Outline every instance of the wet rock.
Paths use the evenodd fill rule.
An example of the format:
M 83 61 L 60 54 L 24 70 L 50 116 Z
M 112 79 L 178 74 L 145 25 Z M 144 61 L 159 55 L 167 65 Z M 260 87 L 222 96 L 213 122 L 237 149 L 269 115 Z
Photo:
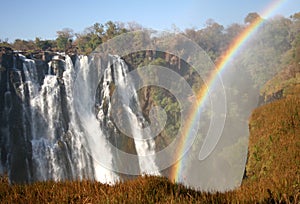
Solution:
M 74 46 L 71 46 L 67 48 L 66 53 L 69 57 L 70 55 L 70 57 L 72 61 L 73 65 L 75 65 L 78 53 L 78 51 L 77 53 L 78 48 Z
M 42 53 L 42 59 L 41 60 L 47 63 L 49 63 L 52 59 L 54 55 L 54 53 L 53 52 L 45 51 Z
M 265 103 L 269 103 L 280 99 L 283 97 L 283 90 L 280 90 L 276 92 L 271 94 L 272 95 L 265 96 Z
M 13 67 L 13 50 L 11 48 L 7 47 L 0 47 L 0 62 L 2 69 L 8 69 Z
M 64 77 L 63 76 L 63 72 L 65 71 L 65 68 L 64 61 L 60 59 L 55 59 L 51 61 L 51 68 L 50 66 L 51 71 L 50 72 L 52 73 L 49 73 L 55 75 L 60 78 Z
M 39 84 L 42 85 L 44 79 L 46 74 L 47 74 L 49 70 L 49 66 L 47 61 L 42 60 L 38 59 L 35 59 L 35 63 L 37 71 L 37 75 Z
M 10 76 L 10 81 L 14 88 L 17 89 L 18 89 L 19 86 L 23 83 L 24 79 L 23 79 L 21 74 L 20 72 L 16 70 L 12 70 L 12 72 L 11 70 L 9 74 Z

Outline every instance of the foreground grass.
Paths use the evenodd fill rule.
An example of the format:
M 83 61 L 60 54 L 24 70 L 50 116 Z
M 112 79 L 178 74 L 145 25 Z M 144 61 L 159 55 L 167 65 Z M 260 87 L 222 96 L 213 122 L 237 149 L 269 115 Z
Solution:
M 111 186 L 92 181 L 73 181 L 55 182 L 51 181 L 34 183 L 29 185 L 10 185 L 6 177 L 0 178 L 0 203 L 300 203 L 300 96 L 294 95 L 257 108 L 252 114 L 249 125 L 250 129 L 249 153 L 246 171 L 246 177 L 243 181 L 242 186 L 236 190 L 223 193 L 211 193 L 201 192 L 186 188 L 183 185 L 170 183 L 166 178 L 145 176 Z
M 246 187 L 242 187 L 234 191 L 223 193 L 211 193 L 201 192 L 186 188 L 182 185 L 170 183 L 167 179 L 158 177 L 140 177 L 134 180 L 112 186 L 107 185 L 96 182 L 86 181 L 79 181 L 53 182 L 51 181 L 36 183 L 28 185 L 10 185 L 6 179 L 2 177 L 0 188 L 0 199 L 1 203 L 251 203 L 255 202 L 264 203 L 268 203 L 272 202 L 279 203 L 296 203 L 300 202 L 300 193 L 294 193 L 292 196 L 290 192 L 280 192 L 268 190 L 261 186 L 260 187 L 251 185 Z M 266 196 L 261 196 L 257 199 L 257 190 L 267 193 Z

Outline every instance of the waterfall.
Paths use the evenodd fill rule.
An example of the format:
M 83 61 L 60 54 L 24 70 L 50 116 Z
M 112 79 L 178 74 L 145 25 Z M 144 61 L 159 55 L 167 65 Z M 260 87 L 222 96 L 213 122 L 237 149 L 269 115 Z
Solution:
M 149 137 L 152 132 L 142 131 L 146 123 L 139 104 L 136 89 L 129 75 L 129 71 L 125 62 L 119 56 L 109 56 L 106 64 L 99 59 L 80 55 L 74 62 L 68 55 L 54 57 L 43 70 L 37 66 L 35 61 L 19 54 L 13 57 L 13 67 L 6 72 L 7 76 L 4 98 L 4 106 L 1 117 L 3 122 L 1 126 L 1 149 L 6 150 L 6 163 L 1 165 L 0 173 L 5 171 L 9 172 L 9 178 L 14 182 L 26 182 L 52 180 L 94 179 L 101 182 L 112 184 L 123 179 L 122 175 L 132 173 L 132 175 L 145 174 L 160 175 L 158 168 L 153 157 L 147 157 L 155 154 L 155 141 Z M 136 159 L 134 163 L 128 162 L 122 155 L 122 150 Z M 128 125 L 125 132 L 116 122 L 124 119 Z M 23 67 L 17 66 L 18 59 L 22 61 Z M 121 111 L 121 116 L 116 115 L 114 111 Z M 16 150 L 16 144 L 23 147 Z
M 23 70 L 25 77 L 25 81 L 21 86 L 21 97 L 24 105 L 27 96 L 29 103 L 27 106 L 23 105 L 26 119 L 29 120 L 30 128 L 30 139 L 32 155 L 32 172 L 33 180 L 56 180 L 93 178 L 93 169 L 90 157 L 81 143 L 83 136 L 75 120 L 72 91 L 74 74 L 74 68 L 68 56 L 65 61 L 60 61 L 63 66 L 58 68 L 63 69 L 63 76 L 55 75 L 45 75 L 42 85 L 39 86 L 36 66 L 33 60 L 24 59 Z M 24 128 L 28 128 L 25 124 Z M 27 137 L 25 133 L 25 141 Z
M 147 156 L 155 154 L 155 143 L 153 139 L 147 135 L 143 135 L 142 131 L 145 121 L 142 115 L 142 113 L 137 95 L 137 91 L 134 86 L 133 82 L 128 74 L 129 70 L 127 65 L 120 57 L 116 56 L 110 56 L 109 60 L 108 65 L 104 72 L 104 77 L 103 81 L 102 86 L 100 106 L 98 113 L 98 117 L 102 122 L 106 119 L 108 124 L 114 124 L 114 119 L 121 116 L 112 115 L 112 102 L 111 95 L 115 94 L 118 101 L 114 109 L 121 109 L 123 114 L 128 121 L 129 127 L 124 127 L 127 125 L 123 125 L 123 127 L 114 127 L 124 129 L 125 132 L 133 137 L 136 151 L 138 158 L 139 166 L 140 170 L 140 174 L 148 174 L 159 175 L 158 167 L 157 166 L 152 158 Z M 111 87 L 115 87 L 113 91 Z M 114 90 L 118 93 L 113 93 Z M 150 132 L 147 134 L 151 134 Z

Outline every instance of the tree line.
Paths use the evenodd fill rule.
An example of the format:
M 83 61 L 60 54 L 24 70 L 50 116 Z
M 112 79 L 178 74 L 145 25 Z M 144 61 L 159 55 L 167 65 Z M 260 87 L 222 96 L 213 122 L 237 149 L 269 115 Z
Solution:
M 135 22 L 127 23 L 115 22 L 109 21 L 104 24 L 98 23 L 86 28 L 82 33 L 76 33 L 70 28 L 65 28 L 56 32 L 56 39 L 52 40 L 42 39 L 38 36 L 33 40 L 29 40 L 17 39 L 13 42 L 9 44 L 8 39 L 0 39 L 0 46 L 5 46 L 10 47 L 16 50 L 30 51 L 39 50 L 65 51 L 71 47 L 76 47 L 77 51 L 82 54 L 89 54 L 98 46 L 102 43 L 120 34 L 136 30 L 144 29 L 143 27 Z M 226 27 L 218 23 L 211 19 L 207 20 L 205 28 L 195 29 L 190 28 L 180 32 L 195 42 L 210 55 L 213 61 L 216 61 L 227 48 L 234 38 L 239 35 L 241 31 L 255 20 L 261 17 L 256 13 L 249 13 L 245 18 L 243 24 L 234 23 Z M 256 43 L 256 46 L 276 48 L 274 52 L 282 53 L 293 48 L 293 50 L 287 55 L 300 59 L 299 49 L 300 41 L 300 12 L 292 15 L 288 18 L 278 16 L 265 22 L 262 31 L 258 35 L 259 39 Z

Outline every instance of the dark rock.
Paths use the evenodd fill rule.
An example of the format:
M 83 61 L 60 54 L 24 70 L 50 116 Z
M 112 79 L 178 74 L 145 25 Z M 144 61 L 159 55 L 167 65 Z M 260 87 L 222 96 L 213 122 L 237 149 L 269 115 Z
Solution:
M 64 73 L 65 69 L 64 61 L 63 61 L 60 59 L 55 59 L 51 61 L 51 65 L 50 70 L 51 68 L 51 74 L 53 74 L 60 78 L 64 77 L 63 76 L 63 71 Z
M 54 55 L 54 53 L 53 52 L 45 51 L 44 53 L 43 51 L 42 60 L 43 61 L 46 63 L 49 63 L 52 59 Z
M 17 89 L 23 82 L 24 81 L 25 81 L 20 72 L 15 70 L 11 70 L 13 71 L 10 71 L 9 76 L 10 74 L 10 81 L 15 89 Z
M 38 59 L 35 59 L 35 62 L 37 71 L 38 81 L 41 86 L 42 84 L 44 79 L 46 74 L 47 74 L 49 70 L 49 66 L 47 61 L 42 60 Z
M 0 47 L 0 63 L 2 68 L 6 69 L 13 68 L 13 50 L 11 48 L 5 47 Z
M 271 95 L 265 97 L 265 103 L 269 103 L 274 101 L 277 100 L 281 99 L 283 96 L 283 90 L 280 90 L 276 92 Z

